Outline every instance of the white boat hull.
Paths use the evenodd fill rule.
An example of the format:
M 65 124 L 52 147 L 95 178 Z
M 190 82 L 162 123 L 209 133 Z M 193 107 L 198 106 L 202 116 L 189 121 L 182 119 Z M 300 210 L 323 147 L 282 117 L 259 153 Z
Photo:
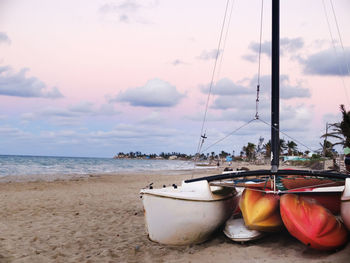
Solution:
M 343 194 L 341 198 L 341 216 L 346 227 L 350 230 L 350 178 L 347 178 L 346 180 Z
M 226 221 L 225 227 L 223 231 L 226 236 L 232 240 L 238 242 L 245 242 L 255 240 L 260 238 L 264 236 L 264 233 L 256 230 L 251 230 L 246 227 L 243 218 L 232 218 Z
M 350 230 L 350 200 L 346 201 L 342 201 L 341 204 L 341 216 L 346 227 Z
M 147 232 L 151 240 L 162 244 L 173 245 L 186 245 L 202 243 L 208 239 L 214 231 L 218 229 L 232 214 L 237 204 L 235 196 L 231 194 L 214 198 L 200 198 L 196 195 L 196 199 L 186 199 L 178 197 L 169 196 L 169 191 L 165 191 L 167 195 L 154 194 L 151 189 L 146 191 L 141 191 L 143 202 Z M 174 189 L 174 191 L 181 191 L 181 189 Z M 209 184 L 205 187 L 209 188 Z

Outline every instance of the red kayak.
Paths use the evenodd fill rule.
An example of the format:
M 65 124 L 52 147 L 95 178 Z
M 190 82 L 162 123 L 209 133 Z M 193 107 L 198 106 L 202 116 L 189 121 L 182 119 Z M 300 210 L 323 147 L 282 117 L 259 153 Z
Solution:
M 295 237 L 303 243 L 313 248 L 321 250 L 333 250 L 345 244 L 347 240 L 347 231 L 343 224 L 328 210 L 311 198 L 292 194 L 285 194 L 280 199 L 280 211 L 283 222 L 290 234 Z

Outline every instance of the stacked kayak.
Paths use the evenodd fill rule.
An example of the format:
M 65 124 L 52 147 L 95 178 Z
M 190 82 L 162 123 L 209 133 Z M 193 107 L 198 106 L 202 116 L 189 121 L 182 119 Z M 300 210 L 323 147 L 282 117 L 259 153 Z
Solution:
M 347 240 L 347 231 L 342 222 L 338 219 L 328 210 L 311 198 L 300 196 L 293 194 L 284 194 L 280 200 L 280 211 L 283 222 L 289 233 L 306 245 L 319 250 L 333 250 L 345 244 Z
M 271 232 L 278 230 L 282 227 L 283 223 L 279 211 L 279 196 L 274 194 L 269 194 L 261 191 L 246 188 L 243 193 L 239 204 L 245 224 L 249 229 L 262 231 Z
M 262 177 L 261 180 L 237 182 L 238 185 L 244 188 L 239 204 L 245 226 L 247 230 L 265 232 L 272 232 L 279 231 L 283 226 L 288 230 L 291 235 L 312 248 L 322 250 L 332 250 L 342 246 L 347 242 L 348 236 L 348 232 L 344 224 L 349 224 L 348 228 L 350 229 L 350 179 L 346 179 L 347 186 L 344 192 L 344 180 L 311 176 L 287 175 L 274 178 Z M 335 216 L 341 212 L 343 219 L 339 219 Z
M 287 193 L 280 195 L 254 187 L 255 188 L 246 188 L 243 193 L 239 204 L 246 227 L 251 230 L 256 230 L 264 232 L 271 232 L 280 230 L 284 225 L 290 234 L 306 245 L 319 250 L 333 250 L 344 245 L 347 241 L 348 236 L 348 232 L 342 221 L 337 218 L 332 212 L 319 203 L 312 195 L 294 194 Z M 343 197 L 342 212 L 350 224 L 350 206 L 345 204 L 350 204 L 350 194 L 347 200 Z

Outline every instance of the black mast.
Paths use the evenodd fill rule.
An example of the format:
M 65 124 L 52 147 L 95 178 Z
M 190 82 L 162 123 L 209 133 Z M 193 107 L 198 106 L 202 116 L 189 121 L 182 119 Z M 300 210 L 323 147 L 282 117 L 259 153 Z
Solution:
M 279 165 L 279 147 L 280 149 L 279 140 L 279 37 L 279 13 L 279 9 L 280 0 L 272 0 L 272 69 L 271 81 L 272 85 L 271 100 L 271 172 L 277 172 Z
M 265 176 L 273 177 L 274 181 L 274 190 L 276 194 L 276 175 L 290 175 L 313 176 L 318 176 L 328 178 L 334 178 L 343 179 L 350 178 L 350 174 L 335 173 L 331 170 L 327 171 L 301 170 L 286 170 L 284 169 L 278 170 L 279 164 L 279 97 L 279 22 L 279 9 L 280 0 L 272 0 L 272 71 L 271 76 L 272 74 L 271 115 L 271 151 L 272 155 L 271 164 L 271 170 L 264 170 L 246 171 L 244 172 L 240 171 L 232 172 L 228 174 L 220 174 L 212 176 L 197 178 L 184 181 L 188 183 L 204 180 L 210 182 L 228 179 L 241 179 L 250 176 Z M 261 180 L 266 182 L 266 178 L 262 178 Z

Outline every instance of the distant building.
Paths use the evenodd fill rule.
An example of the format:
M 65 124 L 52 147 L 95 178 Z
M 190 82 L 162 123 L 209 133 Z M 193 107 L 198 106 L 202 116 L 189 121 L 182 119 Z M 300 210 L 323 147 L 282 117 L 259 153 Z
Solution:
M 284 162 L 289 161 L 306 161 L 307 159 L 302 157 L 296 156 L 283 156 L 283 160 Z

